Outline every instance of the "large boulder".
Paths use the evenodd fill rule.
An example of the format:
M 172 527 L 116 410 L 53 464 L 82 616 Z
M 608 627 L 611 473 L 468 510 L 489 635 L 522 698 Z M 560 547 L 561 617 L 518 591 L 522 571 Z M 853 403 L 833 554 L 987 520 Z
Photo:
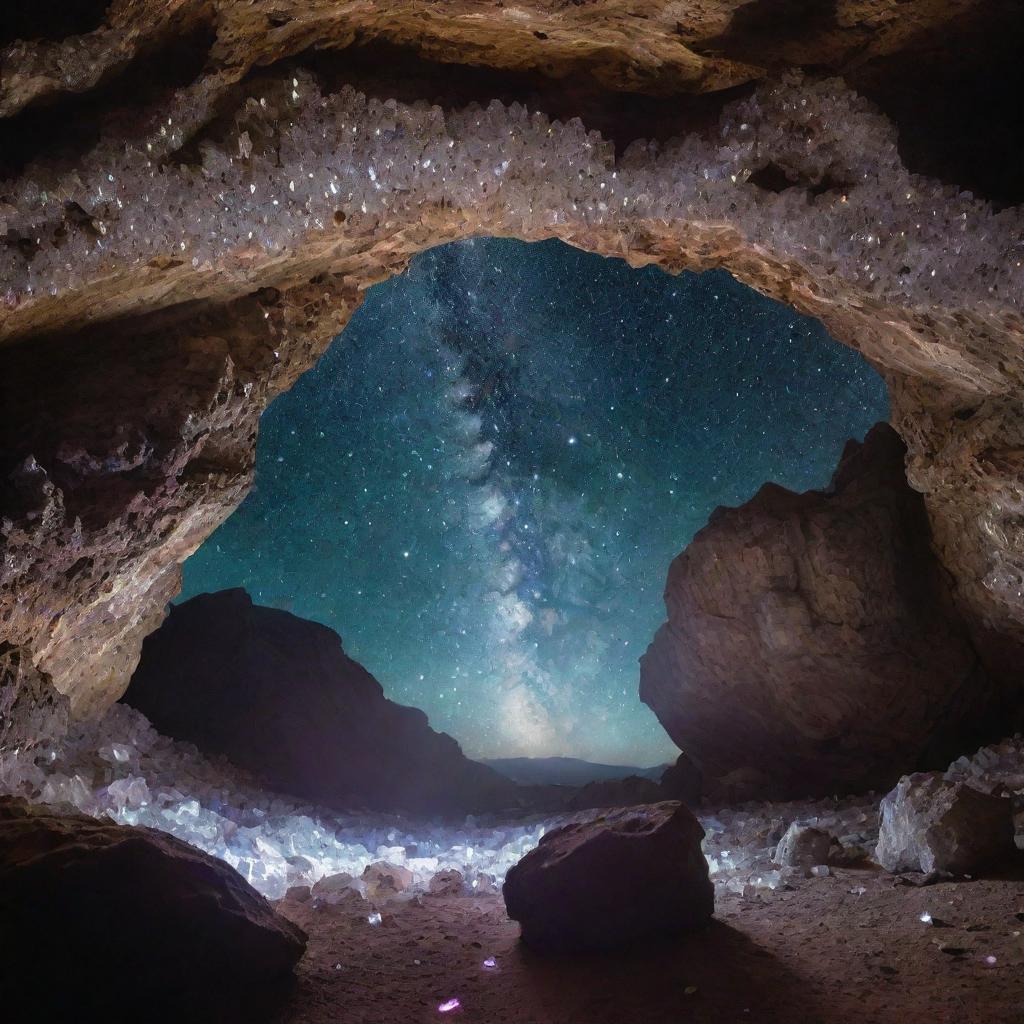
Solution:
M 675 935 L 705 924 L 714 911 L 714 892 L 701 846 L 704 830 L 686 806 L 672 801 L 648 806 L 621 809 L 587 822 L 570 824 L 543 835 L 539 845 L 508 871 L 504 886 L 504 899 L 509 916 L 520 923 L 523 942 L 539 950 L 564 952 L 625 946 L 646 938 Z
M 427 813 L 462 814 L 504 807 L 515 802 L 515 785 L 487 767 L 466 758 L 454 738 L 431 730 L 424 712 L 386 700 L 379 682 L 344 652 L 339 635 L 327 627 L 277 609 L 255 605 L 244 590 L 236 589 L 200 595 L 172 609 L 163 626 L 145 640 L 142 658 L 125 698 L 163 733 L 193 743 L 206 754 L 222 756 L 261 777 L 270 788 L 338 808 L 400 809 Z
M 974 873 L 1012 855 L 1015 851 L 1013 814 L 1010 800 L 983 793 L 963 783 L 946 781 L 940 772 L 906 775 L 882 800 L 879 838 L 875 858 L 887 871 L 947 872 L 956 875 Z
M 248 1020 L 262 1019 L 253 1009 L 285 984 L 305 948 L 306 934 L 282 916 L 230 866 L 162 832 L 71 814 L 9 798 L 0 798 L 0 981 L 6 1013 L 12 1013 L 16 993 L 24 997 L 33 1017 L 13 1015 L 9 1020 L 229 1020 L 245 1006 Z
M 928 517 L 921 496 L 909 487 L 904 473 L 904 445 L 890 426 L 878 424 L 861 444 L 849 442 L 829 489 L 797 494 L 770 483 L 739 509 L 720 508 L 671 566 L 664 596 L 669 616 L 641 660 L 641 699 L 651 707 L 674 741 L 702 764 L 706 794 L 728 799 L 755 797 L 782 798 L 889 787 L 904 770 L 947 763 L 956 754 L 951 745 L 993 708 L 994 695 L 952 601 L 948 579 L 931 550 Z

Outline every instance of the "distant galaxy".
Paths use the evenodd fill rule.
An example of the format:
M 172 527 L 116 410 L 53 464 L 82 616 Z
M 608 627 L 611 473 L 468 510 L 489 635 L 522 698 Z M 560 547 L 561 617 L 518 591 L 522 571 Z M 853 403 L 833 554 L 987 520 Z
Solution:
M 673 276 L 580 252 L 561 243 L 482 239 L 439 247 L 414 259 L 407 273 L 377 286 L 317 366 L 262 417 L 255 488 L 239 509 L 186 564 L 183 599 L 200 592 L 244 585 L 256 600 L 325 623 L 341 633 L 346 650 L 378 677 L 390 698 L 425 709 L 434 727 L 452 733 L 471 756 L 569 755 L 607 762 L 651 765 L 674 758 L 676 750 L 638 695 L 638 659 L 664 617 L 662 592 L 669 564 L 718 505 L 739 505 L 769 479 L 797 491 L 826 485 L 845 442 L 889 415 L 884 383 L 859 355 L 832 340 L 821 325 L 759 295 L 721 271 Z

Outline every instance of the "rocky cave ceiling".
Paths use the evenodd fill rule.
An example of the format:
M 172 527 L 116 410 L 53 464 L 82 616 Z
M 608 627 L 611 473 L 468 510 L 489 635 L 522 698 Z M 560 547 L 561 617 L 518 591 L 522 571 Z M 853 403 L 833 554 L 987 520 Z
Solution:
M 76 715 L 102 710 L 124 690 L 141 645 L 180 586 L 180 564 L 239 503 L 251 484 L 259 413 L 324 351 L 371 284 L 402 270 L 411 255 L 434 244 L 478 234 L 547 238 L 671 271 L 724 267 L 745 283 L 822 321 L 835 338 L 859 350 L 885 376 L 912 486 L 923 493 L 937 551 L 982 662 L 1007 688 L 1015 687 L 1024 632 L 1024 339 L 1019 149 L 1007 115 L 1018 94 L 1020 19 L 1016 2 L 934 0 L 908 5 L 895 0 L 517 3 L 162 0 L 64 5 L 16 0 L 0 32 L 0 715 L 31 734 L 31 706 L 66 699 Z

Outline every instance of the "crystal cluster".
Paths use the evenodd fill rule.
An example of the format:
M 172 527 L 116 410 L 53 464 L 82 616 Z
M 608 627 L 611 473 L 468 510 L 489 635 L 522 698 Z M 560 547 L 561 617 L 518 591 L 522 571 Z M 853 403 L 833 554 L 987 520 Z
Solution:
M 703 847 L 717 892 L 749 895 L 760 890 L 778 890 L 784 883 L 784 874 L 773 861 L 776 847 L 790 826 L 795 824 L 817 828 L 834 836 L 853 859 L 858 851 L 872 851 L 877 841 L 879 822 L 877 794 L 868 794 L 860 797 L 769 803 L 748 803 L 702 815 L 700 820 L 706 832 Z
M 981 748 L 972 756 L 962 756 L 953 762 L 945 774 L 946 781 L 963 782 L 985 793 L 1008 792 L 1019 797 L 1024 795 L 1024 737 L 1019 733 L 996 744 Z
M 282 254 L 341 229 L 400 231 L 430 206 L 466 211 L 470 229 L 528 236 L 594 227 L 626 231 L 640 220 L 726 224 L 738 229 L 751 245 L 804 263 L 820 279 L 831 274 L 878 298 L 930 305 L 1014 303 L 1021 299 L 1024 218 L 1018 208 L 997 212 L 974 196 L 909 173 L 898 158 L 895 127 L 839 80 L 811 81 L 790 76 L 724 108 L 717 130 L 666 143 L 633 143 L 617 163 L 611 144 L 575 120 L 562 124 L 514 103 L 447 112 L 435 107 L 369 99 L 348 87 L 327 96 L 303 73 L 249 97 L 225 135 L 199 144 L 200 161 L 175 166 L 172 156 L 204 113 L 190 108 L 183 92 L 147 141 L 106 140 L 83 157 L 74 173 L 31 166 L 21 180 L 0 184 L 1 273 L 8 307 L 36 294 L 59 294 L 107 270 L 171 256 L 198 267 L 221 265 L 231 258 Z M 758 173 L 767 170 L 790 188 L 759 188 Z
M 491 890 L 513 864 L 537 844 L 546 827 L 540 820 L 482 825 L 470 817 L 460 828 L 381 814 L 345 816 L 261 790 L 253 780 L 227 764 L 207 762 L 192 745 L 161 737 L 140 713 L 118 703 L 99 721 L 76 723 L 59 748 L 0 751 L 0 792 L 50 804 L 69 804 L 87 814 L 160 829 L 228 862 L 268 898 L 279 898 L 292 885 L 311 885 L 324 876 L 346 872 L 358 878 L 370 864 L 383 861 L 404 867 L 412 873 L 415 891 L 425 889 L 438 870 L 459 870 L 471 889 Z
M 0 792 L 50 804 L 68 804 L 87 814 L 161 829 L 228 862 L 269 898 L 281 898 L 290 886 L 307 885 L 343 872 L 358 879 L 371 864 L 395 865 L 411 872 L 410 895 L 427 890 L 438 872 L 459 872 L 471 892 L 492 893 L 510 867 L 537 844 L 544 832 L 567 822 L 585 820 L 601 812 L 585 811 L 570 815 L 509 819 L 467 819 L 461 825 L 382 814 L 343 815 L 260 789 L 255 780 L 225 762 L 207 761 L 193 746 L 160 736 L 141 713 L 118 703 L 100 720 L 76 723 L 60 745 L 0 751 Z M 786 879 L 772 859 L 779 840 L 793 823 L 815 827 L 834 836 L 851 861 L 874 850 L 879 830 L 879 795 L 778 803 L 749 803 L 702 812 L 700 820 L 707 833 L 703 846 L 717 894 L 751 895 L 780 888 Z M 1019 736 L 954 762 L 946 775 L 989 792 L 997 788 L 1024 795 L 1024 740 Z

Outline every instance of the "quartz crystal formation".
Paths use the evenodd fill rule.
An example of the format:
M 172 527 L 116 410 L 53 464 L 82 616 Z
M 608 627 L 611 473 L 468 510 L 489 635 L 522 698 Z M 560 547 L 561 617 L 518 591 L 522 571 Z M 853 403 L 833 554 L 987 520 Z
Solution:
M 714 911 L 714 888 L 708 877 L 708 866 L 700 848 L 704 832 L 696 818 L 682 803 L 666 803 L 616 810 L 588 822 L 571 824 L 547 833 L 538 846 L 507 873 L 503 894 L 509 916 L 520 923 L 523 942 L 536 949 L 559 952 L 627 946 L 645 938 L 678 934 L 706 924 Z
M 260 789 L 253 778 L 222 761 L 215 764 L 203 758 L 193 746 L 160 736 L 140 713 L 119 703 L 98 720 L 73 723 L 67 737 L 32 747 L 0 750 L 0 793 L 22 797 L 34 803 L 69 804 L 85 814 L 160 829 L 227 862 L 268 898 L 281 899 L 288 888 L 317 886 L 324 902 L 365 896 L 362 874 L 374 862 L 387 861 L 413 872 L 409 894 L 426 892 L 436 875 L 457 871 L 466 880 L 465 893 L 479 896 L 497 891 L 509 868 L 535 847 L 544 833 L 564 824 L 592 820 L 596 812 L 522 817 L 469 817 L 457 824 L 379 814 L 342 814 Z M 879 796 L 865 796 L 703 807 L 698 820 L 706 833 L 702 846 L 717 898 L 772 893 L 784 884 L 774 859 L 778 844 L 792 824 L 812 827 L 837 837 L 833 862 L 857 862 L 878 843 Z M 980 789 L 1024 796 L 1024 739 L 1017 736 L 953 762 L 946 776 Z M 1024 816 L 1020 817 L 1021 838 L 1024 842 Z
M 365 889 L 360 877 L 372 863 L 385 861 L 411 871 L 416 889 L 423 891 L 436 871 L 452 867 L 464 873 L 474 891 L 488 891 L 523 854 L 534 847 L 549 823 L 538 817 L 503 820 L 466 818 L 456 824 L 377 813 L 343 814 L 262 789 L 253 777 L 222 762 L 215 764 L 203 758 L 194 746 L 160 736 L 140 713 L 118 703 L 100 720 L 77 723 L 60 743 L 30 749 L 0 749 L 0 792 L 50 804 L 69 804 L 86 814 L 163 830 L 227 862 L 261 893 L 276 900 L 293 885 L 312 885 L 324 877 L 347 871 L 360 895 Z
M 878 862 L 887 870 L 894 873 L 905 871 L 946 872 L 957 875 L 977 872 L 1014 853 L 1014 826 L 1010 799 L 980 792 L 964 782 L 948 782 L 939 772 L 914 774 L 903 778 L 881 802 L 881 823 L 876 854 Z
M 70 174 L 32 168 L 16 185 L 12 203 L 1 211 L 0 230 L 38 240 L 35 247 L 5 247 L 2 272 L 10 308 L 31 297 L 78 289 L 100 274 L 172 254 L 194 268 L 211 267 L 255 249 L 284 254 L 335 231 L 338 217 L 414 220 L 420 210 L 443 206 L 475 210 L 523 236 L 577 221 L 622 228 L 648 220 L 732 223 L 750 242 L 848 280 L 873 296 L 951 308 L 964 302 L 1019 301 L 1024 293 L 1014 254 L 1024 224 L 1016 208 L 998 212 L 966 193 L 911 175 L 900 162 L 894 126 L 838 79 L 812 81 L 791 75 L 725 107 L 715 132 L 659 144 L 636 143 L 616 162 L 612 145 L 577 121 L 558 124 L 517 104 L 492 103 L 459 111 L 373 99 L 348 88 L 325 95 L 311 75 L 301 73 L 265 84 L 248 98 L 225 136 L 203 145 L 198 165 L 159 161 L 148 144 L 103 139 Z M 772 192 L 750 182 L 751 176 L 769 166 L 779 168 L 794 187 Z M 180 97 L 185 109 L 170 111 L 159 134 L 164 139 L 194 119 L 189 96 Z M 90 231 L 64 232 L 70 208 L 92 226 Z

